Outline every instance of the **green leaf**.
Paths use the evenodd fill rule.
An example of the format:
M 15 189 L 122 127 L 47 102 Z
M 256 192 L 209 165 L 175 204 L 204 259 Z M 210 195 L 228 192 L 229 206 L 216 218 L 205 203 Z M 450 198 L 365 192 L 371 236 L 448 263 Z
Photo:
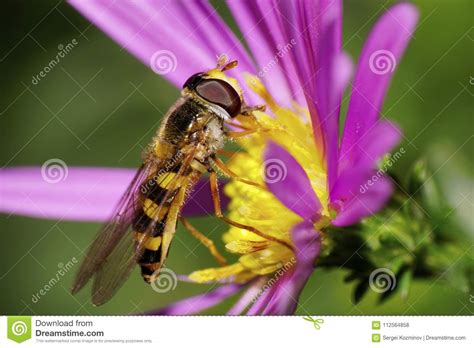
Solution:
M 403 300 L 406 300 L 408 296 L 411 284 L 413 277 L 413 270 L 409 268 L 402 272 L 399 278 L 398 286 L 400 294 Z
M 354 291 L 354 296 L 353 300 L 354 304 L 358 304 L 361 300 L 367 291 L 369 287 L 369 283 L 368 279 L 364 279 L 357 285 Z
M 447 208 L 446 201 L 441 190 L 434 179 L 433 174 L 429 168 L 427 161 L 424 159 L 419 159 L 414 165 L 410 171 L 408 182 L 408 186 L 409 194 L 415 197 L 424 208 L 432 215 L 443 217 Z

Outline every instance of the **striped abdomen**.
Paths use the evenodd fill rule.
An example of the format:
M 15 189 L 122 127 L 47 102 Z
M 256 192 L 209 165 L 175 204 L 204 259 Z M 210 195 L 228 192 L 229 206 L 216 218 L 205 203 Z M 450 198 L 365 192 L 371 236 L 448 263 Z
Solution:
M 145 243 L 144 250 L 138 262 L 140 265 L 143 279 L 147 282 L 152 282 L 158 274 L 164 260 L 167 256 L 170 244 L 176 228 L 177 218 L 183 201 L 185 191 L 188 190 L 190 185 L 201 176 L 206 167 L 195 160 L 193 160 L 189 169 L 178 175 L 179 167 L 170 168 L 165 172 L 159 173 L 141 185 L 141 192 L 143 196 L 143 206 L 137 212 L 133 222 L 133 228 L 136 240 L 140 240 L 156 219 L 153 230 L 148 235 L 150 236 Z M 168 233 L 164 235 L 166 228 Z

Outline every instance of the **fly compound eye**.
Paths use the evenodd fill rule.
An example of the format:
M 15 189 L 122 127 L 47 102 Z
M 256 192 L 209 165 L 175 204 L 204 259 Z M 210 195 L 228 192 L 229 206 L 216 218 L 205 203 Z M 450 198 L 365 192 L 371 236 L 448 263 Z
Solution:
M 187 87 L 193 90 L 194 90 L 199 83 L 203 80 L 202 73 L 196 73 L 187 79 L 183 86 L 183 88 Z
M 195 88 L 196 93 L 201 97 L 206 100 L 223 108 L 231 117 L 235 117 L 240 113 L 241 107 L 241 102 L 240 97 L 236 90 L 228 83 L 224 81 L 216 79 L 204 79 L 199 82 Z

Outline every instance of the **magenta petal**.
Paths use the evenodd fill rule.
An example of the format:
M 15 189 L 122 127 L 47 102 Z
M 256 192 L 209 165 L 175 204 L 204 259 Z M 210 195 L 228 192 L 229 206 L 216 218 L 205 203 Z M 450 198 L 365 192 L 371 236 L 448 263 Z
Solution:
M 307 222 L 302 222 L 294 227 L 291 233 L 294 244 L 296 248 L 296 265 L 281 277 L 274 286 L 276 290 L 262 314 L 267 315 L 287 315 L 294 314 L 301 293 L 306 283 L 314 270 L 314 263 L 320 252 L 321 245 L 319 233 L 313 227 L 311 223 Z
M 322 206 L 311 185 L 308 177 L 305 171 L 292 155 L 279 145 L 273 142 L 269 142 L 265 151 L 264 158 L 264 169 L 266 185 L 276 198 L 289 209 L 302 217 L 306 220 L 312 220 L 316 218 L 321 210 Z
M 285 31 L 287 38 L 293 38 L 296 42 L 290 54 L 294 61 L 300 83 L 303 88 L 311 118 L 316 143 L 319 148 L 323 149 L 322 154 L 327 157 L 326 151 L 332 152 L 329 156 L 333 159 L 337 150 L 337 120 L 339 113 L 339 107 L 340 99 L 334 87 L 339 85 L 334 81 L 335 66 L 336 62 L 340 62 L 341 44 L 342 0 L 322 0 L 320 1 L 283 1 L 277 2 L 281 19 L 281 24 Z M 329 167 L 331 174 L 334 170 L 334 160 Z
M 413 5 L 402 3 L 392 7 L 379 19 L 370 33 L 367 41 L 363 48 L 358 64 L 353 84 L 353 88 L 348 110 L 341 147 L 341 156 L 350 162 L 354 162 L 353 157 L 357 157 L 359 153 L 356 144 L 375 124 L 379 117 L 384 97 L 396 66 L 399 62 L 415 28 L 418 16 L 417 10 Z
M 201 216 L 208 215 L 215 216 L 209 182 L 208 178 L 203 178 L 198 181 L 190 195 L 187 199 L 183 208 L 182 213 L 185 216 Z M 219 188 L 220 189 L 221 207 L 225 210 L 230 200 L 228 196 L 224 194 L 223 189 L 224 185 L 220 185 Z
M 357 167 L 352 167 L 346 170 L 340 174 L 333 188 L 330 193 L 331 201 L 334 207 L 339 207 L 343 205 L 354 197 L 358 195 L 362 189 L 360 188 L 371 179 L 370 178 L 375 172 L 374 167 L 361 166 Z
M 149 315 L 192 315 L 201 312 L 218 304 L 239 291 L 244 286 L 239 284 L 230 284 L 222 286 L 203 294 L 201 294 L 178 301 L 164 308 L 150 312 Z
M 262 286 L 269 279 L 266 277 L 260 277 L 256 279 L 258 280 L 252 282 L 245 291 L 235 303 L 232 307 L 227 313 L 227 315 L 238 315 L 243 313 L 250 303 L 255 302 L 260 294 Z
M 394 123 L 387 121 L 379 121 L 373 128 L 366 133 L 366 136 L 362 137 L 357 145 L 361 151 L 358 156 L 355 163 L 351 165 L 368 165 L 373 167 L 382 156 L 390 152 L 395 145 L 400 141 L 401 135 L 401 131 Z
M 109 219 L 122 195 L 132 180 L 136 171 L 132 169 L 105 168 L 69 167 L 58 168 L 56 172 L 50 171 L 44 171 L 39 167 L 15 167 L 0 170 L 0 212 L 10 214 L 22 215 L 50 219 L 90 221 L 105 221 Z M 195 189 L 183 210 L 184 215 L 208 214 L 213 212 L 209 186 L 206 179 L 197 184 Z M 225 205 L 228 199 L 223 196 Z
M 216 56 L 225 53 L 230 57 L 239 61 L 241 71 L 255 72 L 252 62 L 242 46 L 227 26 L 219 17 L 217 13 L 207 2 L 202 0 L 186 2 L 167 0 L 149 1 L 83 0 L 69 0 L 70 4 L 127 50 L 156 72 L 180 88 L 186 79 L 194 73 L 210 69 L 216 65 Z
M 292 41 L 287 39 L 281 27 L 278 10 L 273 6 L 273 0 L 248 1 L 246 0 L 227 0 L 227 3 L 243 34 L 249 46 L 258 65 L 258 77 L 262 79 L 271 94 L 279 104 L 288 107 L 292 107 L 292 101 L 295 100 L 302 105 L 305 105 L 303 93 L 299 84 L 293 60 L 287 54 L 288 50 L 291 50 L 293 45 Z
M 341 52 L 336 58 L 333 67 L 336 71 L 333 71 L 332 77 L 334 80 L 334 85 L 335 95 L 339 95 L 342 97 L 344 91 L 348 86 L 353 74 L 353 62 L 350 56 L 345 52 Z M 341 106 L 338 104 L 334 104 L 339 108 Z
M 5 213 L 32 216 L 42 218 L 76 220 L 103 221 L 109 218 L 120 198 L 132 180 L 136 171 L 131 169 L 63 167 L 54 174 L 44 171 L 39 167 L 16 167 L 0 170 L 0 211 Z
M 247 311 L 246 315 L 251 316 L 261 315 L 270 301 L 271 301 L 274 295 L 278 291 L 278 287 L 284 279 L 288 277 L 288 272 L 279 278 L 271 285 L 267 282 L 264 286 L 266 287 L 261 287 L 257 297 L 256 298 L 253 303 Z M 292 271 L 287 271 L 290 272 Z
M 319 118 L 323 132 L 325 143 L 325 152 L 327 167 L 328 187 L 331 189 L 337 177 L 337 168 L 339 148 L 339 118 L 342 95 L 352 73 L 352 62 L 346 54 L 341 52 L 340 45 L 340 22 L 334 19 L 326 29 L 321 39 L 321 47 L 319 50 L 318 60 L 320 65 L 318 73 L 320 76 L 317 80 L 317 88 L 319 104 L 318 105 Z
M 357 147 L 358 156 L 350 158 L 345 157 L 341 157 L 339 161 L 339 176 L 335 185 L 330 193 L 330 201 L 334 202 L 339 199 L 344 193 L 349 192 L 348 186 L 357 191 L 360 185 L 364 184 L 372 174 L 377 165 L 377 161 L 384 155 L 388 153 L 399 141 L 401 136 L 401 132 L 396 125 L 388 121 L 378 121 L 378 123 L 362 137 L 356 145 Z
M 350 174 L 350 169 L 346 179 L 345 185 L 348 185 L 346 195 L 340 197 L 341 201 L 331 203 L 337 208 L 339 212 L 337 216 L 332 222 L 333 225 L 342 227 L 351 225 L 358 222 L 363 218 L 375 214 L 387 203 L 391 196 L 393 191 L 393 186 L 390 178 L 377 173 L 376 171 L 372 171 L 372 174 L 366 176 L 366 180 L 360 181 L 359 177 L 351 183 L 349 178 Z
M 264 289 L 263 287 L 261 290 L 263 292 L 261 292 L 256 300 L 248 310 L 246 314 L 246 315 L 251 316 L 260 315 L 266 307 L 266 306 L 272 298 L 274 294 L 276 291 L 279 280 L 276 280 L 278 281 L 274 283 L 274 285 L 269 288 Z

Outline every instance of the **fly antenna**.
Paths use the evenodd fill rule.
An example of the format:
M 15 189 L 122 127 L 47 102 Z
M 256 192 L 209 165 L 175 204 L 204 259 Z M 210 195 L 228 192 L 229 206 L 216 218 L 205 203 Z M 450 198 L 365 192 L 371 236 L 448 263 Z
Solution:
M 229 61 L 229 59 L 227 55 L 225 54 L 221 54 L 217 59 L 217 68 L 221 70 L 222 71 L 226 71 L 236 67 L 238 65 L 238 61 L 236 60 Z

